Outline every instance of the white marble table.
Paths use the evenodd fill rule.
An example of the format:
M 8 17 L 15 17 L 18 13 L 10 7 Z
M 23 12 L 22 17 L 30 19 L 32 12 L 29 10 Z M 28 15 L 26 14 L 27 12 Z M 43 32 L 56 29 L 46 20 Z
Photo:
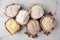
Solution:
M 0 0 L 0 40 L 60 40 L 60 0 Z M 4 12 L 4 6 L 8 5 L 6 4 L 14 3 L 18 3 L 22 4 L 23 8 L 27 10 L 30 4 L 35 2 L 39 2 L 39 3 L 43 4 L 44 8 L 47 12 L 51 12 L 49 11 L 53 12 L 55 18 L 57 23 L 56 22 L 56 27 L 52 32 L 51 30 L 51 34 L 48 36 L 44 35 L 43 32 L 38 33 L 39 37 L 38 35 L 38 38 L 32 39 L 34 38 L 29 37 L 23 33 L 26 32 L 24 30 L 26 29 L 24 28 L 19 32 L 13 35 L 10 35 L 5 28 L 5 24 L 4 26 L 5 21 L 10 17 L 5 16 L 3 10 Z

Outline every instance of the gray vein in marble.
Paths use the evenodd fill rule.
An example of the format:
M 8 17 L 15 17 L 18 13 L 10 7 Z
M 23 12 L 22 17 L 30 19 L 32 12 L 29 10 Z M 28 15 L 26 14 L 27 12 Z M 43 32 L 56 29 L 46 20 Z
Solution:
M 56 1 L 56 7 L 55 14 L 58 14 L 56 13 L 57 9 L 57 0 Z

